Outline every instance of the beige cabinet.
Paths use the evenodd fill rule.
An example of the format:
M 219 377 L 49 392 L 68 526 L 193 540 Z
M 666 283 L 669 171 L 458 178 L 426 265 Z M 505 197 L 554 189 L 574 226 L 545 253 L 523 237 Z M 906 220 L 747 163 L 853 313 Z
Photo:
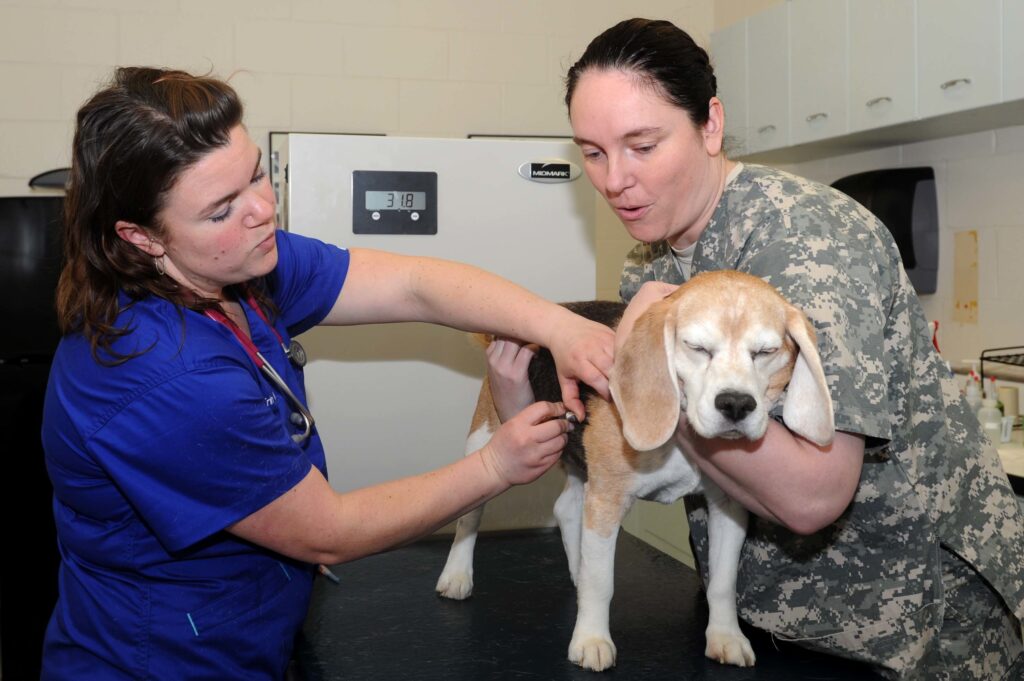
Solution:
M 1024 0 L 1003 0 L 1002 33 L 1003 54 L 1002 58 L 1003 74 L 1003 84 L 1002 100 L 1007 101 L 1024 99 Z
M 916 117 L 915 31 L 914 16 L 914 0 L 854 0 L 848 4 L 849 66 L 849 132 L 855 132 L 910 121 Z
M 718 97 L 722 101 L 726 116 L 726 129 L 727 153 L 731 156 L 739 156 L 746 153 L 749 133 L 748 122 L 747 87 L 747 21 L 741 21 L 713 34 L 711 44 L 712 63 L 715 71 L 718 88 Z
M 746 115 L 745 142 L 734 156 L 751 156 L 762 162 L 793 162 L 878 146 L 957 135 L 1020 124 L 1024 110 L 1024 0 L 786 0 L 712 35 L 712 54 L 719 59 L 719 83 L 729 111 L 729 100 L 739 103 L 730 130 L 743 130 L 741 117 Z M 745 34 L 746 62 L 739 61 Z
M 1000 92 L 1001 32 L 1000 28 L 1001 0 L 918 0 L 916 7 L 917 16 L 918 114 L 921 119 L 956 111 L 972 109 L 998 103 L 1001 99 Z
M 847 130 L 847 43 L 846 0 L 791 0 L 789 10 L 790 78 L 790 136 L 792 145 L 844 134 Z
M 747 91 L 748 121 L 747 149 L 750 153 L 787 146 L 790 142 L 789 131 L 789 96 L 788 13 L 790 3 L 786 2 L 750 17 L 747 21 L 747 66 L 748 84 Z

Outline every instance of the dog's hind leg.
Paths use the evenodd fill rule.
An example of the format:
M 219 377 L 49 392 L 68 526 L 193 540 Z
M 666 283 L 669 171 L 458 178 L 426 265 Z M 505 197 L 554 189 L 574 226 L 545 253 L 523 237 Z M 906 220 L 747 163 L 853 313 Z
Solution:
M 434 589 L 442 596 L 457 600 L 467 599 L 473 592 L 473 562 L 475 545 L 484 509 L 484 504 L 458 518 L 455 537 L 444 568 Z M 485 403 L 490 406 L 489 413 L 485 413 L 483 397 L 473 421 L 474 429 L 466 440 L 466 456 L 485 446 L 497 428 L 497 417 L 493 413 L 493 406 L 488 399 Z M 490 390 L 485 381 L 483 390 Z
M 578 585 L 578 579 L 580 559 L 583 507 L 584 501 L 584 482 L 579 472 L 566 465 L 566 479 L 564 487 L 554 505 L 554 515 L 559 526 L 571 577 L 574 585 Z
M 736 582 L 740 554 L 747 528 L 748 512 L 743 506 L 729 498 L 716 486 L 705 478 L 703 482 L 709 510 L 708 528 L 709 542 L 709 581 L 707 591 L 709 610 L 709 620 L 706 632 L 706 656 L 719 662 L 743 667 L 755 664 L 755 656 L 748 640 L 739 628 L 736 606 Z

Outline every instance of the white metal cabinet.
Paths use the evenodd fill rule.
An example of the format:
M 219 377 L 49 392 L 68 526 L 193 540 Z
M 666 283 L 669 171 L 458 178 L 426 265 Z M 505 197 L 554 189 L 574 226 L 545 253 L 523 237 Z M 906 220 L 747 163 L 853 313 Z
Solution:
M 853 132 L 914 120 L 916 113 L 915 35 L 914 0 L 852 0 L 848 6 L 849 50 L 849 130 Z
M 845 134 L 847 127 L 847 59 L 846 0 L 792 0 L 789 11 L 790 73 L 790 129 L 791 143 L 795 144 Z
M 1002 39 L 1003 51 L 1002 60 L 1004 80 L 1002 100 L 1007 101 L 1024 99 L 1024 0 L 1003 0 L 1002 31 Z
M 363 247 L 463 261 L 499 274 L 553 301 L 588 300 L 595 297 L 594 221 L 598 197 L 585 177 L 562 183 L 530 181 L 518 174 L 521 167 L 546 166 L 560 158 L 580 166 L 579 150 L 568 140 L 445 139 L 292 133 L 287 136 L 287 222 L 290 230 L 346 247 Z M 434 325 L 409 323 L 315 328 L 301 336 L 311 361 L 305 370 L 308 400 L 325 447 L 332 488 L 345 491 L 443 466 L 461 457 L 486 364 L 484 355 L 462 332 Z M 365 205 L 366 195 L 356 195 L 355 172 L 405 171 L 405 175 L 436 173 L 436 202 L 427 193 L 427 204 L 436 206 L 436 233 L 355 233 L 354 218 Z M 553 526 L 551 510 L 560 487 L 559 472 L 553 469 L 542 486 L 520 485 L 489 506 L 484 522 L 494 529 Z M 410 189 L 407 178 L 394 178 L 393 190 Z M 418 212 L 391 211 L 419 224 Z M 383 209 L 369 218 L 386 221 Z
M 917 22 L 918 104 L 921 118 L 998 103 L 1001 97 L 1000 60 L 1000 18 L 1001 0 L 948 1 L 944 0 L 917 0 Z
M 711 39 L 711 53 L 717 81 L 718 97 L 722 100 L 726 116 L 726 134 L 729 145 L 727 151 L 732 155 L 743 155 L 747 151 L 748 129 L 747 70 L 747 22 L 744 20 L 714 33 Z
M 748 122 L 747 151 L 753 152 L 782 147 L 789 144 L 789 82 L 788 13 L 788 1 L 752 16 L 748 20 L 747 52 L 748 94 Z

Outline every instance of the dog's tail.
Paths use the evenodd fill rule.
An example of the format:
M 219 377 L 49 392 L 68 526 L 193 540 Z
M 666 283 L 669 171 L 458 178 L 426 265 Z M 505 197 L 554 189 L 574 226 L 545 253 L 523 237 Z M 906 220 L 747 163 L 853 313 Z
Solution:
M 468 341 L 473 345 L 481 349 L 485 349 L 494 341 L 496 337 L 494 334 L 479 333 L 474 333 L 470 334 L 467 334 Z

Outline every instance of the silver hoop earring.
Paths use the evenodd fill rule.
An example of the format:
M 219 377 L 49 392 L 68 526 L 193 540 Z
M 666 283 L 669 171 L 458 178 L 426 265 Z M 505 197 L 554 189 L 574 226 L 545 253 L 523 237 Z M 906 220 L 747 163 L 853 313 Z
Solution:
M 161 256 L 153 259 L 154 266 L 159 275 L 163 276 L 166 275 L 166 269 Z

